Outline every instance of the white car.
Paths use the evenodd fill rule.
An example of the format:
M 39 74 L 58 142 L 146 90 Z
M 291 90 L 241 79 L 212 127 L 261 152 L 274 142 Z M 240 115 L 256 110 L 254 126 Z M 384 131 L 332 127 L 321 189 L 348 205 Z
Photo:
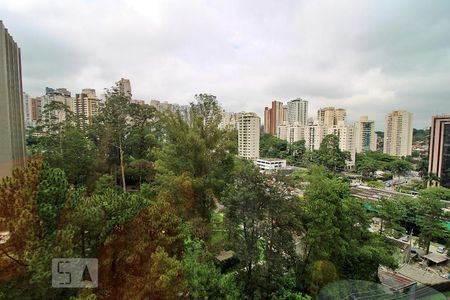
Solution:
M 445 251 L 445 247 L 441 246 L 439 247 L 438 247 L 436 251 L 439 253 L 443 254 Z

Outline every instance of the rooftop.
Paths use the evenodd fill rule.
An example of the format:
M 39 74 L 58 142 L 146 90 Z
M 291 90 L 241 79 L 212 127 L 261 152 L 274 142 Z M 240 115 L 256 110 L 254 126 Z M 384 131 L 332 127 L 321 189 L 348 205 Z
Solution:
M 421 257 L 428 259 L 428 260 L 433 262 L 437 264 L 439 264 L 448 260 L 449 258 L 443 255 L 436 253 L 432 252 L 428 254 Z
M 258 158 L 257 160 L 272 161 L 284 161 L 284 159 L 276 158 Z

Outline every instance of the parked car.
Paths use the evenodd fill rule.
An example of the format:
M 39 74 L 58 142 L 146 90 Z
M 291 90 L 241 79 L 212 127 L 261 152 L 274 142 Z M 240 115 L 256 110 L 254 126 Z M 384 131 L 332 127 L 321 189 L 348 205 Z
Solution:
M 410 236 L 408 235 L 404 235 L 406 236 L 403 236 L 401 240 L 405 242 L 409 242 L 410 238 Z
M 436 251 L 439 253 L 443 254 L 445 251 L 445 247 L 441 246 L 439 247 L 438 247 Z

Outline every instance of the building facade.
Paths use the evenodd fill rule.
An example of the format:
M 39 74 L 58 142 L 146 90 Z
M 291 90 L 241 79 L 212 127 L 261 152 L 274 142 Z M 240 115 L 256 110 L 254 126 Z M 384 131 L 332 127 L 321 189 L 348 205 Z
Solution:
M 31 122 L 34 124 L 38 123 L 36 122 L 41 119 L 42 111 L 42 101 L 41 97 L 34 97 L 30 99 L 31 105 Z
M 450 188 L 450 115 L 444 115 L 442 116 L 433 116 L 430 135 L 429 156 L 429 161 L 428 172 L 440 178 L 440 182 L 431 182 L 431 185 L 436 186 L 440 185 L 444 187 Z
M 22 83 L 21 58 L 21 54 L 20 49 L 0 20 L 0 178 L 6 176 L 10 176 L 14 167 L 22 166 L 25 162 L 26 157 L 25 146 L 25 132 Z
M 265 133 L 269 133 L 276 136 L 277 128 L 280 125 L 284 123 L 287 118 L 287 116 L 285 116 L 287 109 L 288 108 L 284 106 L 282 102 L 276 101 L 272 101 L 271 107 L 265 107 L 264 116 L 264 131 Z
M 319 124 L 312 124 L 305 127 L 304 134 L 305 145 L 306 149 L 311 151 L 314 150 L 319 150 L 321 144 L 324 138 L 327 134 L 328 132 L 328 128 Z
M 219 129 L 226 130 L 231 130 L 238 129 L 238 124 L 240 116 L 243 113 L 227 112 L 223 111 L 221 115 L 221 121 L 219 124 Z
M 123 96 L 131 100 L 132 95 L 131 86 L 130 80 L 128 79 L 121 78 L 117 83 L 117 87 L 118 89 L 119 95 Z
M 25 128 L 30 127 L 28 126 L 33 126 L 34 124 L 32 120 L 32 102 L 30 96 L 26 93 L 24 91 L 23 96 L 23 102 L 24 118 L 24 122 Z
M 54 110 L 51 114 L 46 112 L 46 106 L 54 102 L 58 102 L 64 104 L 70 112 L 75 112 L 74 99 L 71 95 L 71 92 L 64 88 L 58 88 L 54 89 L 52 88 L 46 87 L 46 94 L 41 97 L 41 104 L 40 102 L 41 110 L 41 114 L 38 118 L 38 120 L 45 118 L 54 118 L 57 122 L 61 122 L 66 120 L 66 110 Z
M 385 121 L 384 141 L 383 148 L 383 152 L 394 156 L 403 157 L 411 155 L 412 151 L 413 125 L 412 127 L 412 114 L 406 111 L 393 111 L 386 116 Z
M 326 126 L 328 127 L 337 125 L 340 122 L 346 122 L 346 110 L 341 108 L 327 107 L 318 110 L 317 117 L 319 125 Z
M 367 116 L 362 116 L 359 120 L 355 122 L 355 152 L 359 153 L 367 151 L 376 151 L 376 144 L 375 123 L 373 120 L 369 120 Z
M 305 126 L 307 125 L 308 117 L 308 101 L 298 98 L 287 103 L 287 122 L 290 124 L 296 124 L 300 125 Z
M 287 165 L 286 160 L 275 158 L 262 158 L 255 160 L 255 163 L 258 168 L 263 171 L 272 171 L 285 169 Z
M 100 99 L 97 98 L 95 89 L 86 88 L 82 90 L 81 94 L 76 94 L 74 101 L 74 111 L 77 116 L 83 121 L 87 123 L 92 122 L 93 117 L 99 113 L 100 105 Z
M 244 158 L 253 160 L 259 158 L 260 129 L 260 124 L 261 122 L 259 116 L 255 113 L 241 113 L 238 124 L 238 150 L 239 156 Z
M 293 143 L 301 140 L 305 140 L 305 131 L 307 126 L 301 125 L 299 123 L 289 124 L 285 123 L 277 127 L 277 137 L 281 139 L 285 140 L 289 143 Z

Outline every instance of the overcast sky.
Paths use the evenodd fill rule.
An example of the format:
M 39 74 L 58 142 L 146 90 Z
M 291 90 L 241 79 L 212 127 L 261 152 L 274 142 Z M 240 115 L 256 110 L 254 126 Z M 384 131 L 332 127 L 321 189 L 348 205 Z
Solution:
M 192 101 L 194 94 L 204 92 L 215 94 L 226 111 L 254 111 L 262 116 L 263 109 L 273 100 L 287 101 L 299 97 L 309 101 L 309 114 L 315 116 L 318 107 L 333 106 L 347 108 L 349 120 L 355 120 L 361 115 L 368 115 L 377 122 L 376 129 L 383 129 L 384 117 L 391 110 L 404 109 L 414 113 L 414 127 L 421 128 L 429 125 L 432 114 L 450 113 L 450 1 L 376 0 L 370 1 L 266 0 L 244 1 L 240 0 L 206 1 L 168 0 L 163 1 L 147 0 L 1 0 L 0 17 L 22 49 L 22 61 L 24 90 L 33 96 L 42 95 L 46 86 L 67 88 L 75 94 L 83 88 L 95 88 L 99 93 L 122 77 L 131 79 L 133 98 L 146 100 L 155 99 L 184 104 Z

